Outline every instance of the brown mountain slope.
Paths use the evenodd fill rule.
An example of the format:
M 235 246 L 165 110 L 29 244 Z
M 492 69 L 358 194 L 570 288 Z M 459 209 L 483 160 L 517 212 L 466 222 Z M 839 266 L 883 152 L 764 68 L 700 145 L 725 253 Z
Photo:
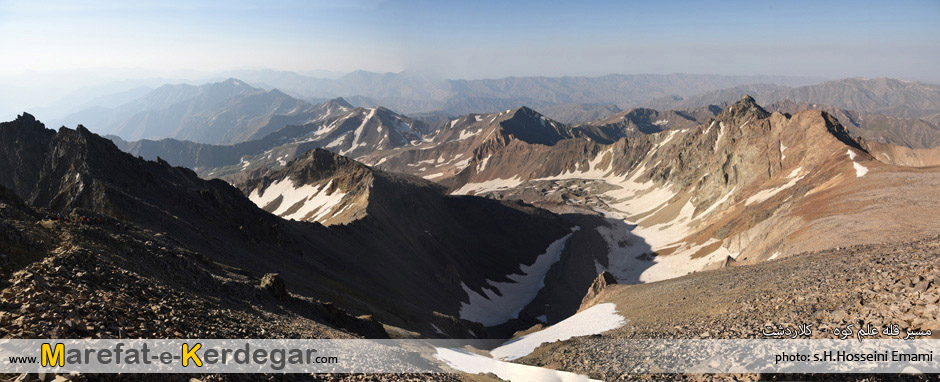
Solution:
M 768 110 L 792 114 L 804 110 L 822 110 L 834 116 L 847 128 L 852 135 L 870 141 L 903 146 L 918 149 L 931 148 L 940 145 L 940 127 L 935 124 L 922 119 L 899 117 L 870 113 L 863 113 L 838 108 L 821 104 L 814 104 L 803 102 L 781 101 L 768 105 Z
M 917 169 L 893 166 L 878 161 L 829 114 L 818 111 L 802 111 L 790 117 L 764 111 L 748 96 L 703 125 L 621 140 L 608 146 L 580 139 L 563 140 L 550 147 L 514 141 L 484 157 L 471 160 L 463 171 L 452 178 L 440 180 L 458 194 L 481 194 L 504 198 L 520 198 L 535 203 L 582 204 L 613 219 L 608 241 L 632 240 L 643 244 L 619 249 L 613 243 L 607 257 L 623 272 L 614 274 L 625 280 L 654 280 L 673 277 L 733 258 L 739 263 L 750 263 L 803 251 L 892 239 L 915 238 L 940 232 L 940 225 L 924 214 L 940 209 L 937 201 L 929 196 L 940 178 L 938 169 Z M 643 256 L 650 254 L 647 262 L 624 259 Z M 600 270 L 611 266 L 600 259 Z
M 454 336 L 485 336 L 481 326 L 458 318 L 467 298 L 466 288 L 479 291 L 488 280 L 503 281 L 545 252 L 548 246 L 568 234 L 570 225 L 553 215 L 530 206 L 471 197 L 446 197 L 439 187 L 415 179 L 392 176 L 374 176 L 370 184 L 369 203 L 364 217 L 344 225 L 326 227 L 317 223 L 288 221 L 263 211 L 238 190 L 219 180 L 203 181 L 190 170 L 172 167 L 164 162 L 149 162 L 122 152 L 109 141 L 83 129 L 51 131 L 26 114 L 12 122 L 0 124 L 0 166 L 11 171 L 2 181 L 33 206 L 64 214 L 83 209 L 163 235 L 184 249 L 201 254 L 221 266 L 248 270 L 255 278 L 269 272 L 279 273 L 296 294 L 335 302 L 357 314 L 373 314 L 384 323 L 426 333 L 437 333 L 429 323 Z M 313 151 L 311 161 L 295 161 L 298 167 L 331 161 L 361 168 L 365 167 L 325 151 Z M 312 169 L 310 175 L 343 177 L 345 166 Z M 17 166 L 21 163 L 35 163 L 35 166 Z

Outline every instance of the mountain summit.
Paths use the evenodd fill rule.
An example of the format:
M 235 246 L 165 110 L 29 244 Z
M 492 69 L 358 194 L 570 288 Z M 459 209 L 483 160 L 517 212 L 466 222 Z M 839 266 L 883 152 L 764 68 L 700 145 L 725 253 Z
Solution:
M 751 117 L 759 119 L 767 118 L 771 113 L 768 112 L 759 105 L 757 103 L 755 99 L 749 95 L 745 95 L 740 99 L 722 112 L 728 114 L 733 118 L 746 118 Z

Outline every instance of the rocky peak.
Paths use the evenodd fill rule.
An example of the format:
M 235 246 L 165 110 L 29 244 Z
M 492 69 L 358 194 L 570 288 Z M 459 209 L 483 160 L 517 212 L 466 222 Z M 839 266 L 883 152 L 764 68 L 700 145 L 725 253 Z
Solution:
M 233 78 L 228 78 L 228 79 L 219 83 L 221 85 L 232 87 L 239 87 L 252 88 L 240 80 Z
M 341 107 L 351 109 L 355 107 L 352 105 L 342 97 L 338 97 L 328 101 L 325 103 L 327 107 Z
M 534 110 L 524 106 L 510 111 L 509 117 L 499 123 L 504 134 L 513 136 L 518 139 L 527 143 L 534 143 L 548 145 L 553 145 L 563 139 L 571 138 L 572 134 L 569 126 L 552 120 L 546 117 Z
M 267 94 L 274 97 L 279 98 L 292 98 L 287 94 L 275 88 L 275 89 L 270 90 Z
M 749 95 L 745 95 L 739 100 L 733 104 L 719 115 L 719 117 L 728 117 L 732 118 L 747 117 L 755 117 L 759 119 L 766 118 L 771 114 L 757 104 L 756 100 Z
M 538 118 L 543 116 L 540 113 L 526 106 L 522 106 L 517 108 L 510 111 L 509 114 L 510 118 L 522 117 L 529 118 Z
M 15 122 L 22 123 L 31 123 L 36 122 L 36 118 L 32 115 L 26 112 L 22 114 L 17 116 Z
M 370 170 L 367 166 L 346 157 L 321 148 L 316 148 L 303 154 L 294 160 L 285 170 L 290 170 L 289 173 L 294 180 L 302 180 L 293 176 L 305 178 L 313 174 L 324 173 L 335 173 L 344 169 L 366 171 Z

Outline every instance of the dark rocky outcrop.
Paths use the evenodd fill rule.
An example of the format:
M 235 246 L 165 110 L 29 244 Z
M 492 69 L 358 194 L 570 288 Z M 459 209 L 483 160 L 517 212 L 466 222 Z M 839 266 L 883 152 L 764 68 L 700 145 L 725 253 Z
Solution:
M 615 277 L 611 273 L 604 271 L 598 275 L 588 290 L 582 301 L 581 309 L 589 307 L 600 292 L 604 290 L 608 285 L 617 284 Z

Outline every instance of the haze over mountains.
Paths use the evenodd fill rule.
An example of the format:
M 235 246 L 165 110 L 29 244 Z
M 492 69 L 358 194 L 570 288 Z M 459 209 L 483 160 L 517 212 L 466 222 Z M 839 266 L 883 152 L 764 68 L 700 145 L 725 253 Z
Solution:
M 940 86 L 888 79 L 849 79 L 817 83 L 811 79 L 783 77 L 735 77 L 696 75 L 612 75 L 600 77 L 514 77 L 496 80 L 440 80 L 410 72 L 379 74 L 359 71 L 336 79 L 309 78 L 289 72 L 239 72 L 257 79 L 259 88 L 234 79 L 201 86 L 167 85 L 140 95 L 145 88 L 99 97 L 96 106 L 74 113 L 52 123 L 73 126 L 81 123 L 98 132 L 127 140 L 172 138 L 210 144 L 235 144 L 260 138 L 289 124 L 302 124 L 315 105 L 340 96 L 352 106 L 372 108 L 381 106 L 416 118 L 436 128 L 454 117 L 471 113 L 488 113 L 524 106 L 531 107 L 560 122 L 575 124 L 603 119 L 623 110 L 643 106 L 662 111 L 683 110 L 726 105 L 746 94 L 752 94 L 763 105 L 786 101 L 872 115 L 872 123 L 865 118 L 854 119 L 849 127 L 868 139 L 920 148 L 933 147 L 940 106 L 935 102 Z M 919 119 L 924 127 L 907 134 L 892 133 L 892 121 L 878 120 L 880 116 Z M 218 133 L 228 124 L 236 124 L 237 128 Z
M 417 113 L 441 111 L 450 115 L 490 112 L 523 106 L 536 108 L 573 103 L 614 104 L 620 107 L 634 107 L 657 98 L 667 96 L 688 96 L 744 84 L 771 82 L 787 85 L 800 85 L 814 83 L 818 80 L 796 77 L 766 76 L 732 76 L 675 74 L 667 75 L 610 75 L 598 77 L 515 77 L 487 80 L 444 80 L 413 72 L 389 73 L 353 72 L 336 79 L 311 78 L 288 72 L 261 71 L 243 73 L 253 78 L 252 86 L 270 90 L 277 89 L 298 99 L 319 103 L 341 96 L 355 106 L 368 107 L 383 106 L 401 113 Z M 77 112 L 54 123 L 72 126 L 81 123 L 92 127 L 102 125 L 100 132 L 107 134 L 121 132 L 132 117 L 135 125 L 143 121 L 153 127 L 137 127 L 135 131 L 125 131 L 125 139 L 158 138 L 188 136 L 179 125 L 156 136 L 157 127 L 169 121 L 160 120 L 160 114 L 190 114 L 177 123 L 205 122 L 213 118 L 245 118 L 240 115 L 217 115 L 220 110 L 234 110 L 238 102 L 270 103 L 251 111 L 263 114 L 262 110 L 271 111 L 279 107 L 279 114 L 289 114 L 292 105 L 277 105 L 276 101 L 283 101 L 277 93 L 265 96 L 255 95 L 259 100 L 241 99 L 260 90 L 241 82 L 243 86 L 221 85 L 199 87 L 188 85 L 164 86 L 139 99 L 132 98 L 135 94 L 127 93 L 126 104 L 116 105 L 110 102 Z M 204 136 L 191 135 L 201 143 L 239 143 L 230 137 L 223 141 L 210 134 Z M 222 97 L 232 105 L 218 105 L 222 91 L 228 91 Z M 184 109 L 184 113 L 166 111 L 171 107 Z M 200 96 L 185 104 L 176 105 L 196 96 L 201 92 Z M 256 122 L 238 120 L 244 124 Z

